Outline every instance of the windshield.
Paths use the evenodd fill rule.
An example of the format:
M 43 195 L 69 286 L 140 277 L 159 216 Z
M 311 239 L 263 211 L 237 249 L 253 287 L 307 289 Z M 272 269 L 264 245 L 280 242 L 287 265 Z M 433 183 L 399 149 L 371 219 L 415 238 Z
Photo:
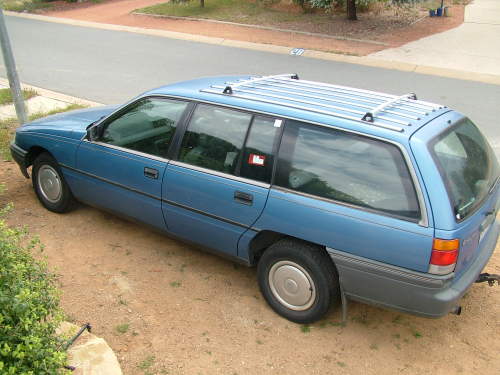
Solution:
M 431 145 L 431 149 L 437 162 L 440 171 L 448 190 L 456 219 L 461 220 L 476 209 L 487 195 L 498 177 L 498 162 L 489 144 L 478 129 L 469 119 L 465 118 L 439 136 Z

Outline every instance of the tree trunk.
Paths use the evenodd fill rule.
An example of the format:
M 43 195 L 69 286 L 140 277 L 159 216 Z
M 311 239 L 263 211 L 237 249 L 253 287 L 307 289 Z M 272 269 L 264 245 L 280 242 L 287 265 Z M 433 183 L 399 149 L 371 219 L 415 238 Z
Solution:
M 347 0 L 347 19 L 350 20 L 357 20 L 356 7 L 356 0 Z
M 205 2 L 205 0 L 200 0 L 200 7 L 204 8 Z

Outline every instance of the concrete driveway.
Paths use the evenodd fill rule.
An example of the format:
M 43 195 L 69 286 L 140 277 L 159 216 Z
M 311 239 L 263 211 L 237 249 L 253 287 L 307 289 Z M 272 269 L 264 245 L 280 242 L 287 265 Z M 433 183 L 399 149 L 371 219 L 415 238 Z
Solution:
M 464 23 L 459 27 L 412 42 L 397 48 L 388 49 L 369 55 L 369 57 L 386 60 L 392 60 L 422 65 L 480 73 L 500 75 L 500 0 L 475 0 L 466 7 Z M 436 22 L 441 21 L 437 17 Z

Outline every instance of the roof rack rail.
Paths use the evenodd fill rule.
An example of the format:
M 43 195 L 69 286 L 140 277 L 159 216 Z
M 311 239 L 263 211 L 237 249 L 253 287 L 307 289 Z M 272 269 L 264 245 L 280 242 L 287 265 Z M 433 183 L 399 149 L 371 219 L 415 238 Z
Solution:
M 367 125 L 375 126 L 403 133 L 405 127 L 411 126 L 413 121 L 420 121 L 421 117 L 444 107 L 443 106 L 418 100 L 414 93 L 399 96 L 319 82 L 300 80 L 297 74 L 280 74 L 243 79 L 239 79 L 234 82 L 227 82 L 223 85 L 212 85 L 208 88 L 199 91 L 209 93 L 288 107 L 357 121 Z

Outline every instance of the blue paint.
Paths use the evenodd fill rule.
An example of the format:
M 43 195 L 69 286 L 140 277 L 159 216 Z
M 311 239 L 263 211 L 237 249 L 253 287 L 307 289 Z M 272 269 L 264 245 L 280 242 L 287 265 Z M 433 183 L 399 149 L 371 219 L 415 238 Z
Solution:
M 458 224 L 450 205 L 447 191 L 428 148 L 429 141 L 464 116 L 447 108 L 438 109 L 413 121 L 402 133 L 344 118 L 330 116 L 299 109 L 228 96 L 216 95 L 199 91 L 214 85 L 224 86 L 229 81 L 249 78 L 248 75 L 206 78 L 164 86 L 147 92 L 137 97 L 156 96 L 167 96 L 214 103 L 272 115 L 276 117 L 288 117 L 356 132 L 383 139 L 400 145 L 406 152 L 415 172 L 427 213 L 428 225 L 423 226 L 418 223 L 290 192 L 278 188 L 194 168 L 165 159 L 136 154 L 83 140 L 88 124 L 114 112 L 118 107 L 105 107 L 60 114 L 35 121 L 17 129 L 16 144 L 25 150 L 41 147 L 50 152 L 63 167 L 63 173 L 76 198 L 146 223 L 160 230 L 244 260 L 251 259 L 249 251 L 252 241 L 260 230 L 272 231 L 295 237 L 357 256 L 414 271 L 427 272 L 434 237 L 447 239 L 460 238 L 463 245 L 456 270 L 459 275 L 479 256 L 479 228 L 487 211 L 498 209 L 500 195 L 498 185 L 479 210 L 466 220 Z M 254 196 L 252 204 L 248 205 L 235 201 L 234 194 L 237 190 Z M 158 171 L 158 179 L 146 178 L 143 168 L 152 168 Z M 179 125 L 176 135 L 177 139 L 182 135 L 183 127 Z M 345 103 L 344 108 L 351 110 L 356 108 Z

